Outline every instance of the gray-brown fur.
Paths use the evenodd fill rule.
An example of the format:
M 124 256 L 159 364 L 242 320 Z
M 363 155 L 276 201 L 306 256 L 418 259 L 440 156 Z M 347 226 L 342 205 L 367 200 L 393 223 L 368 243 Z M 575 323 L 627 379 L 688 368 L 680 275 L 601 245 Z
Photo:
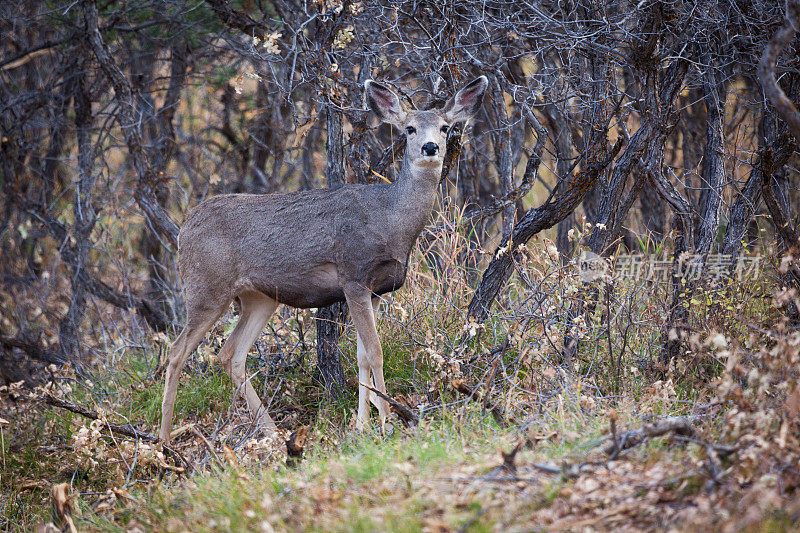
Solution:
M 214 293 L 215 299 L 230 301 L 242 291 L 251 290 L 262 292 L 279 302 L 295 307 L 321 307 L 344 299 L 343 284 L 354 283 L 377 294 L 382 294 L 399 288 L 403 284 L 408 256 L 433 206 L 438 180 L 436 169 L 431 168 L 413 178 L 402 171 L 396 183 L 376 185 L 347 185 L 332 191 L 324 189 L 269 195 L 227 195 L 214 197 L 200 204 L 192 213 L 182 228 L 179 237 L 179 264 L 184 287 L 205 296 Z
M 375 388 L 385 393 L 381 348 L 374 322 L 375 295 L 394 291 L 404 283 L 409 255 L 434 206 L 446 145 L 446 127 L 470 117 L 479 107 L 488 81 L 482 76 L 465 87 L 440 110 L 410 111 L 403 107 L 398 97 L 388 88 L 369 80 L 365 85 L 365 101 L 378 117 L 407 133 L 405 158 L 397 180 L 389 185 L 346 185 L 336 189 L 323 189 L 284 194 L 260 195 L 233 194 L 210 198 L 194 209 L 179 232 L 178 261 L 185 294 L 187 324 L 173 345 L 167 370 L 160 437 L 168 442 L 179 374 L 189 354 L 235 297 L 243 304 L 238 324 L 218 355 L 238 390 L 242 390 L 251 412 L 269 427 L 275 427 L 245 375 L 245 359 L 250 347 L 279 302 L 296 307 L 320 307 L 346 299 L 358 334 L 359 400 L 357 427 L 368 425 L 369 395 L 365 384 L 371 381 Z M 388 414 L 388 405 L 382 400 L 375 400 L 382 418 Z

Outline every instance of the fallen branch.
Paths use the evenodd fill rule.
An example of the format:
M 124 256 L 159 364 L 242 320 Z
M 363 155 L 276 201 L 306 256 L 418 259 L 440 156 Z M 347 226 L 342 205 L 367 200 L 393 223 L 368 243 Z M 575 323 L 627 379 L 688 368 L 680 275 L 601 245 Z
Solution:
M 525 446 L 529 444 L 529 440 L 526 439 L 519 442 L 510 452 L 506 453 L 505 451 L 501 450 L 501 454 L 503 461 L 502 465 L 499 466 L 504 469 L 513 474 L 516 474 L 516 465 L 515 460 L 516 456 L 521 449 Z
M 158 461 L 161 467 L 166 470 L 170 470 L 179 473 L 177 474 L 191 473 L 195 465 L 190 464 L 178 450 L 170 447 L 162 443 L 162 447 L 165 455 L 165 457 L 175 456 L 186 466 L 182 467 L 169 465 L 166 461 Z
M 493 417 L 500 427 L 507 427 L 508 423 L 505 418 L 504 409 L 500 406 L 492 401 L 487 397 L 481 398 L 477 387 L 473 387 L 469 385 L 463 380 L 458 379 L 452 381 L 451 384 L 454 389 L 460 393 L 466 395 L 468 399 L 473 399 L 477 401 L 481 401 L 484 408 L 488 409 L 491 413 Z
M 407 426 L 418 423 L 419 421 L 419 415 L 409 408 L 398 402 L 394 399 L 367 384 L 359 383 L 389 403 L 392 409 Z
M 525 480 L 519 477 L 515 460 L 517 454 L 523 449 L 532 447 L 533 441 L 527 438 L 522 440 L 509 452 L 501 451 L 503 462 L 486 475 L 482 476 L 482 480 L 521 481 Z M 540 463 L 534 462 L 526 465 L 548 474 L 563 474 L 568 475 L 572 469 L 570 469 L 546 463 Z
M 661 436 L 668 433 L 673 433 L 684 436 L 691 437 L 695 435 L 695 431 L 692 424 L 698 417 L 678 416 L 674 416 L 645 425 L 638 429 L 625 432 L 618 435 L 613 439 L 611 444 L 604 449 L 605 453 L 613 458 L 617 456 L 620 452 L 634 447 L 644 442 L 646 439 Z
M 192 431 L 201 441 L 204 445 L 217 465 L 221 470 L 225 470 L 225 465 L 219 457 L 214 449 L 212 445 L 204 435 L 198 430 L 196 426 L 192 426 Z
M 512 451 L 507 453 L 501 450 L 501 454 L 503 459 L 503 463 L 500 467 L 515 475 L 517 470 L 515 460 L 516 456 L 523 448 L 532 446 L 533 442 L 531 439 L 526 439 L 518 443 Z M 547 463 L 532 462 L 527 465 L 549 474 L 559 474 L 564 473 L 564 468 Z
M 106 427 L 114 433 L 148 442 L 158 442 L 159 438 L 152 434 L 135 429 L 131 424 L 126 425 L 116 424 L 103 420 Z M 95 420 L 101 419 L 100 415 L 95 411 L 55 397 L 51 395 L 46 395 L 45 400 L 47 404 L 62 408 L 90 419 Z
M 741 449 L 736 446 L 732 446 L 710 443 L 704 440 L 689 436 L 679 435 L 675 435 L 675 439 L 681 441 L 694 443 L 707 448 L 710 447 L 718 456 L 726 457 L 739 451 Z

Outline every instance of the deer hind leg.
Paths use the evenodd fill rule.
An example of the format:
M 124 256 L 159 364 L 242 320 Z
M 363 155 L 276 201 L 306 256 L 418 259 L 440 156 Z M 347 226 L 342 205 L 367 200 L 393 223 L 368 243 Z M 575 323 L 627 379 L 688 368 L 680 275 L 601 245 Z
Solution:
M 205 335 L 218 319 L 227 307 L 229 302 L 217 307 L 209 307 L 204 304 L 197 305 L 187 300 L 187 324 L 171 346 L 166 369 L 164 394 L 162 404 L 162 416 L 159 436 L 162 441 L 169 444 L 173 416 L 179 378 L 188 357 L 197 347 Z
M 374 388 L 385 394 L 386 390 L 383 373 L 383 360 L 382 349 L 376 328 L 372 296 L 371 292 L 360 289 L 345 291 L 350 314 L 357 331 L 357 350 L 359 385 L 359 402 L 356 426 L 359 431 L 369 427 L 369 412 L 370 392 L 365 385 L 373 383 Z M 388 405 L 385 400 L 376 397 L 374 401 L 378 408 L 382 422 L 388 415 Z
M 248 353 L 277 306 L 277 302 L 261 293 L 249 292 L 239 296 L 241 307 L 241 312 L 239 320 L 234 330 L 221 349 L 219 357 L 230 376 L 235 387 L 234 400 L 238 392 L 242 392 L 252 415 L 258 421 L 273 430 L 277 428 L 274 422 L 268 414 L 253 386 L 246 376 L 245 366 Z

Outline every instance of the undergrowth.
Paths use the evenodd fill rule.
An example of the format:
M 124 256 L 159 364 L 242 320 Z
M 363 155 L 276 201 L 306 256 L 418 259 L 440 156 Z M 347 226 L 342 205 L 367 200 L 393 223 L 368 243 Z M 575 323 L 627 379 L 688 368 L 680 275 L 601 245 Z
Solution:
M 80 530 L 257 531 L 472 531 L 544 529 L 692 529 L 700 525 L 719 529 L 786 530 L 798 525 L 798 508 L 789 504 L 796 495 L 800 396 L 796 384 L 798 334 L 781 322 L 768 271 L 748 280 L 707 285 L 686 302 L 691 317 L 682 337 L 686 355 L 665 365 L 662 356 L 670 293 L 668 283 L 610 275 L 591 285 L 583 284 L 573 264 L 564 265 L 547 239 L 516 249 L 519 268 L 484 325 L 468 321 L 464 312 L 471 296 L 470 271 L 460 266 L 468 245 L 465 239 L 444 239 L 438 243 L 441 263 L 435 270 L 425 262 L 425 249 L 414 254 L 405 289 L 383 297 L 378 321 L 389 393 L 420 416 L 420 423 L 408 427 L 397 417 L 360 434 L 351 427 L 357 400 L 354 330 L 347 325 L 340 343 L 348 384 L 340 398 L 327 397 L 316 373 L 311 313 L 280 308 L 253 349 L 247 367 L 253 383 L 282 430 L 270 436 L 253 426 L 241 400 L 233 402 L 231 381 L 213 357 L 237 320 L 233 309 L 212 329 L 181 375 L 172 450 L 108 433 L 105 422 L 127 424 L 141 432 L 154 432 L 159 420 L 163 381 L 162 366 L 171 338 L 161 334 L 145 339 L 115 339 L 114 358 L 91 368 L 55 370 L 46 386 L 31 391 L 19 384 L 4 388 L 2 471 L 2 529 L 17 531 L 54 521 L 74 521 Z M 628 431 L 678 415 L 689 417 L 694 428 L 689 436 L 667 432 L 629 449 L 609 450 Z M 97 411 L 101 420 L 92 422 L 70 411 L 49 409 L 41 399 L 51 394 Z M 285 440 L 298 427 L 305 436 L 305 454 L 298 467 L 287 465 Z M 568 339 L 581 340 L 576 355 L 564 358 Z M 61 502 L 51 490 L 66 483 L 68 499 Z M 468 384 L 478 399 L 460 393 L 456 384 Z M 743 498 L 743 505 L 731 505 L 733 496 Z M 53 512 L 53 498 L 63 504 Z

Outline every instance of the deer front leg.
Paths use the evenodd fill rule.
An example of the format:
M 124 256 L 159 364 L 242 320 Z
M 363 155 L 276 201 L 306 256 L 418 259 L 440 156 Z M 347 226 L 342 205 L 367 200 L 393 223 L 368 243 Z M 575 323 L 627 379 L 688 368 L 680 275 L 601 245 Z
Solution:
M 359 393 L 358 410 L 356 420 L 356 429 L 361 432 L 369 426 L 369 419 L 370 403 L 369 404 L 370 391 L 363 385 L 370 383 L 371 374 L 366 349 L 363 343 L 360 333 L 357 332 L 357 354 Z
M 366 385 L 373 383 L 374 388 L 385 394 L 386 390 L 383 373 L 383 360 L 382 349 L 376 328 L 372 293 L 359 288 L 358 290 L 345 292 L 350 314 L 357 331 L 357 351 L 359 386 L 359 401 L 356 428 L 361 431 L 369 426 L 370 392 Z M 382 423 L 388 415 L 388 405 L 384 399 L 378 399 L 377 403 Z

